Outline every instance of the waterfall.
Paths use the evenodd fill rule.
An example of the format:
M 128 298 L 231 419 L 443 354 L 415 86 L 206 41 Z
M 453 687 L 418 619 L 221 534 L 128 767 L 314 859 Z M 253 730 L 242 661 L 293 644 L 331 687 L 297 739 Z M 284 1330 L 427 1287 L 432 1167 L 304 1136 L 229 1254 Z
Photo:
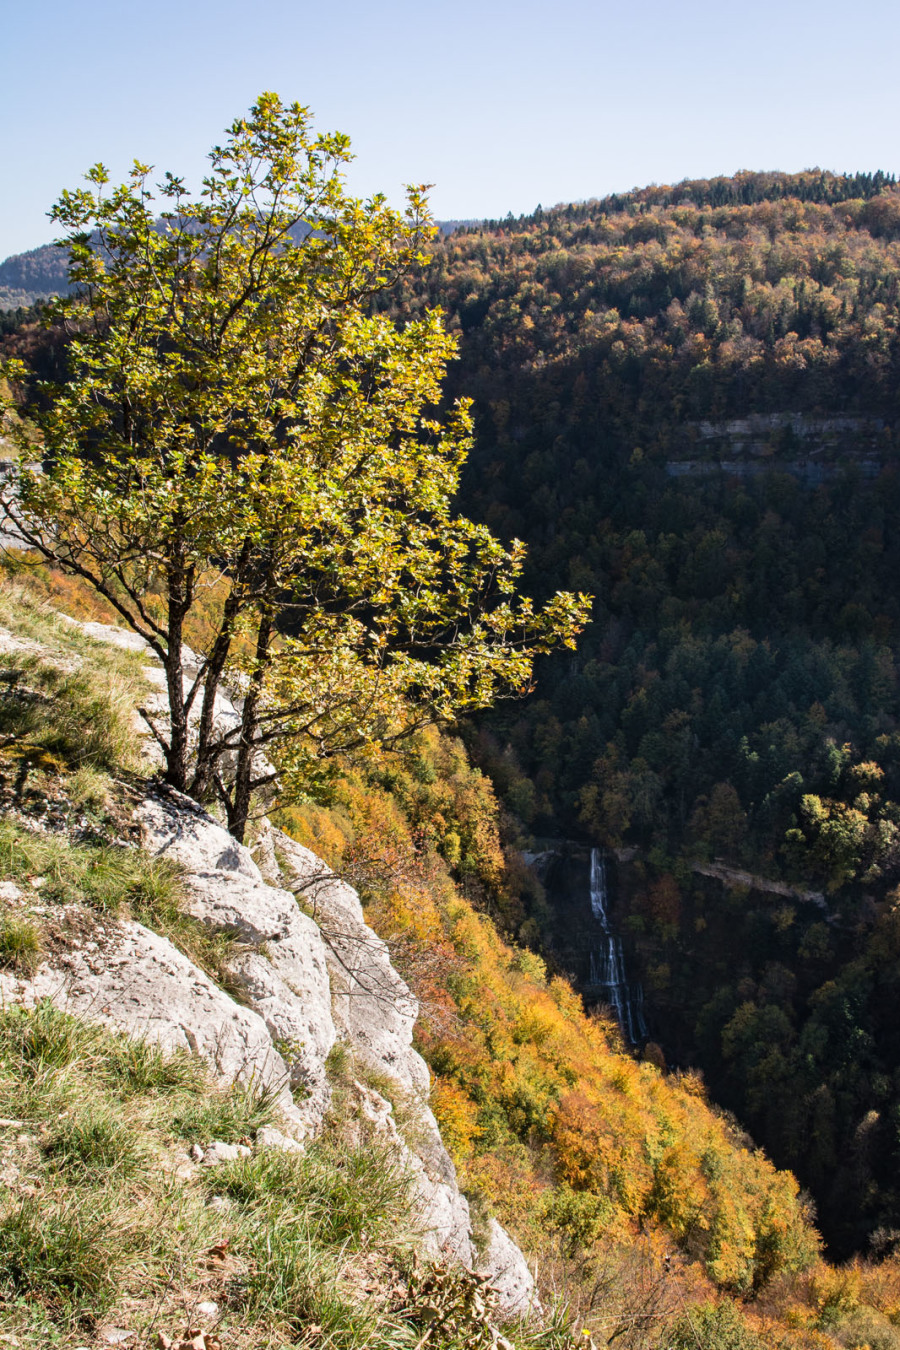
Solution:
M 591 850 L 590 881 L 590 896 L 593 915 L 606 928 L 608 924 L 606 909 L 607 894 L 606 885 L 606 864 L 600 849 L 594 848 Z
M 606 862 L 600 849 L 591 849 L 590 877 L 590 899 L 592 914 L 602 930 L 603 937 L 598 949 L 590 952 L 590 977 L 586 992 L 594 993 L 612 1008 L 622 1032 L 630 1044 L 634 1045 L 647 1038 L 647 1029 L 643 1013 L 643 990 L 639 983 L 632 984 L 628 981 L 621 938 L 612 931 L 607 910 L 607 887 Z

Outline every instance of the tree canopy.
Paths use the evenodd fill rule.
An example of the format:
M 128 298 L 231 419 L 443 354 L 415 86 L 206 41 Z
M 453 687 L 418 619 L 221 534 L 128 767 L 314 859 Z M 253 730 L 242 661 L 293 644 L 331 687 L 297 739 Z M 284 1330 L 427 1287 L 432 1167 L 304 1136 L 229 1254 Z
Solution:
M 577 836 L 638 855 L 619 871 L 620 922 L 632 971 L 645 985 L 650 1033 L 670 1063 L 700 1066 L 715 1097 L 813 1191 L 825 1239 L 843 1256 L 898 1224 L 896 1123 L 900 1109 L 900 1044 L 896 1035 L 897 906 L 900 863 L 900 477 L 897 472 L 900 374 L 900 192 L 888 178 L 750 174 L 641 190 L 626 197 L 562 207 L 450 235 L 404 297 L 405 314 L 439 302 L 462 337 L 450 382 L 472 395 L 477 437 L 463 482 L 462 509 L 530 546 L 525 585 L 581 587 L 600 597 L 576 653 L 550 657 L 541 669 L 537 698 L 481 715 L 471 742 L 512 812 L 539 837 Z M 567 931 L 564 895 L 532 911 L 567 971 L 587 960 Z
M 471 439 L 467 401 L 440 410 L 441 380 L 455 346 L 435 308 L 402 325 L 374 309 L 373 300 L 424 259 L 423 246 L 433 233 L 423 188 L 410 188 L 403 213 L 378 196 L 364 203 L 347 193 L 341 170 L 351 156 L 347 137 L 314 133 L 308 110 L 265 93 L 214 150 L 198 197 L 170 172 L 159 186 L 161 213 L 151 191 L 151 166 L 136 162 L 128 182 L 112 189 L 102 164 L 89 171 L 86 188 L 63 193 L 52 215 L 65 228 L 73 293 L 53 305 L 50 318 L 71 330 L 66 382 L 42 390 L 48 406 L 38 418 L 44 463 L 27 467 L 35 446 L 23 435 L 23 461 L 4 491 L 2 510 L 37 553 L 94 584 L 166 666 L 168 725 L 154 724 L 172 785 L 204 797 L 216 790 L 238 835 L 244 832 L 252 790 L 276 775 L 264 752 L 274 755 L 283 773 L 303 781 L 324 756 L 374 740 L 393 740 L 429 719 L 446 718 L 528 685 L 533 654 L 572 640 L 587 611 L 587 599 L 560 593 L 539 613 L 513 593 L 525 552 L 453 512 L 451 502 Z M 198 669 L 185 676 L 185 623 L 201 607 L 209 634 Z M 227 673 L 241 685 L 241 725 L 222 725 L 215 698 Z

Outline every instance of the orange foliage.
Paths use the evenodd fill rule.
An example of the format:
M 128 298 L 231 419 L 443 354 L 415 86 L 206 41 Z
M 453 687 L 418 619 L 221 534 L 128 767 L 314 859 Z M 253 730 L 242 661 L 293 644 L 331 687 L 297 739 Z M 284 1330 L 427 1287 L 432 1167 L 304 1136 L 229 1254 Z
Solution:
M 804 1214 L 794 1179 L 742 1145 L 725 1120 L 708 1107 L 699 1082 L 666 1077 L 653 1063 L 638 1063 L 623 1051 L 616 1026 L 586 1013 L 568 982 L 548 976 L 541 958 L 504 942 L 491 920 L 475 908 L 449 874 L 436 829 L 447 830 L 466 842 L 468 875 L 489 878 L 497 869 L 496 826 L 489 827 L 493 796 L 464 769 L 462 750 L 453 743 L 448 750 L 434 733 L 419 748 L 425 763 L 378 772 L 348 771 L 329 816 L 335 839 L 311 810 L 294 807 L 282 821 L 360 887 L 371 924 L 390 943 L 395 960 L 422 1003 L 416 1042 L 435 1073 L 434 1108 L 469 1192 L 480 1192 L 527 1238 L 539 1243 L 540 1216 L 534 1197 L 561 1184 L 602 1202 L 604 1239 L 656 1226 L 723 1287 L 748 1292 L 782 1270 L 798 1270 L 816 1257 L 818 1241 Z M 453 784 L 440 786 L 436 765 L 450 766 Z

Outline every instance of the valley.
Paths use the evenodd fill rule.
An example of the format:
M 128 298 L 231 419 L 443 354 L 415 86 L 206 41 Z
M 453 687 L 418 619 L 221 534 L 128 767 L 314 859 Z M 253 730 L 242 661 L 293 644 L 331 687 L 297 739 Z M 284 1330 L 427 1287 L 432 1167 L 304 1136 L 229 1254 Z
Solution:
M 368 313 L 406 333 L 438 306 L 457 345 L 438 408 L 472 397 L 473 438 L 453 506 L 501 540 L 525 542 L 523 585 L 540 607 L 569 590 L 593 596 L 591 618 L 574 647 L 539 654 L 526 696 L 445 714 L 452 736 L 423 729 L 404 760 L 348 744 L 335 778 L 302 760 L 272 811 L 276 827 L 357 887 L 370 923 L 421 1007 L 415 1040 L 432 1073 L 434 1112 L 474 1217 L 497 1213 L 527 1256 L 544 1264 L 543 1299 L 568 1289 L 594 1343 L 655 1349 L 655 1317 L 674 1346 L 807 1349 L 900 1346 L 900 1186 L 900 589 L 900 190 L 887 176 L 809 173 L 682 182 L 443 231 L 392 290 L 373 289 Z M 38 419 L 44 379 L 67 379 L 67 336 L 43 323 L 39 297 L 59 287 L 58 266 L 40 250 L 0 266 L 12 300 L 0 333 L 3 355 L 26 362 L 17 406 Z M 189 637 L 201 649 L 220 613 L 213 590 Z M 72 599 L 59 575 L 43 571 L 38 590 Z M 30 564 L 13 553 L 13 579 Z

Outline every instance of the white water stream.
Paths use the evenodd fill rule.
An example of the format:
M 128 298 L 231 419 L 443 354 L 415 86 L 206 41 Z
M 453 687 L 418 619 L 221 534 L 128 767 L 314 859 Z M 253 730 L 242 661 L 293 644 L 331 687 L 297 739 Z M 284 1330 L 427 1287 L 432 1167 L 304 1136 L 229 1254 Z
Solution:
M 606 864 L 601 849 L 593 848 L 591 852 L 590 879 L 590 901 L 593 916 L 602 927 L 604 936 L 600 949 L 590 952 L 590 973 L 589 988 L 613 1009 L 622 1032 L 630 1044 L 634 1045 L 647 1038 L 647 1029 L 643 1012 L 643 991 L 641 985 L 628 982 L 621 938 L 612 932 L 607 911 L 608 896 L 607 887 Z

